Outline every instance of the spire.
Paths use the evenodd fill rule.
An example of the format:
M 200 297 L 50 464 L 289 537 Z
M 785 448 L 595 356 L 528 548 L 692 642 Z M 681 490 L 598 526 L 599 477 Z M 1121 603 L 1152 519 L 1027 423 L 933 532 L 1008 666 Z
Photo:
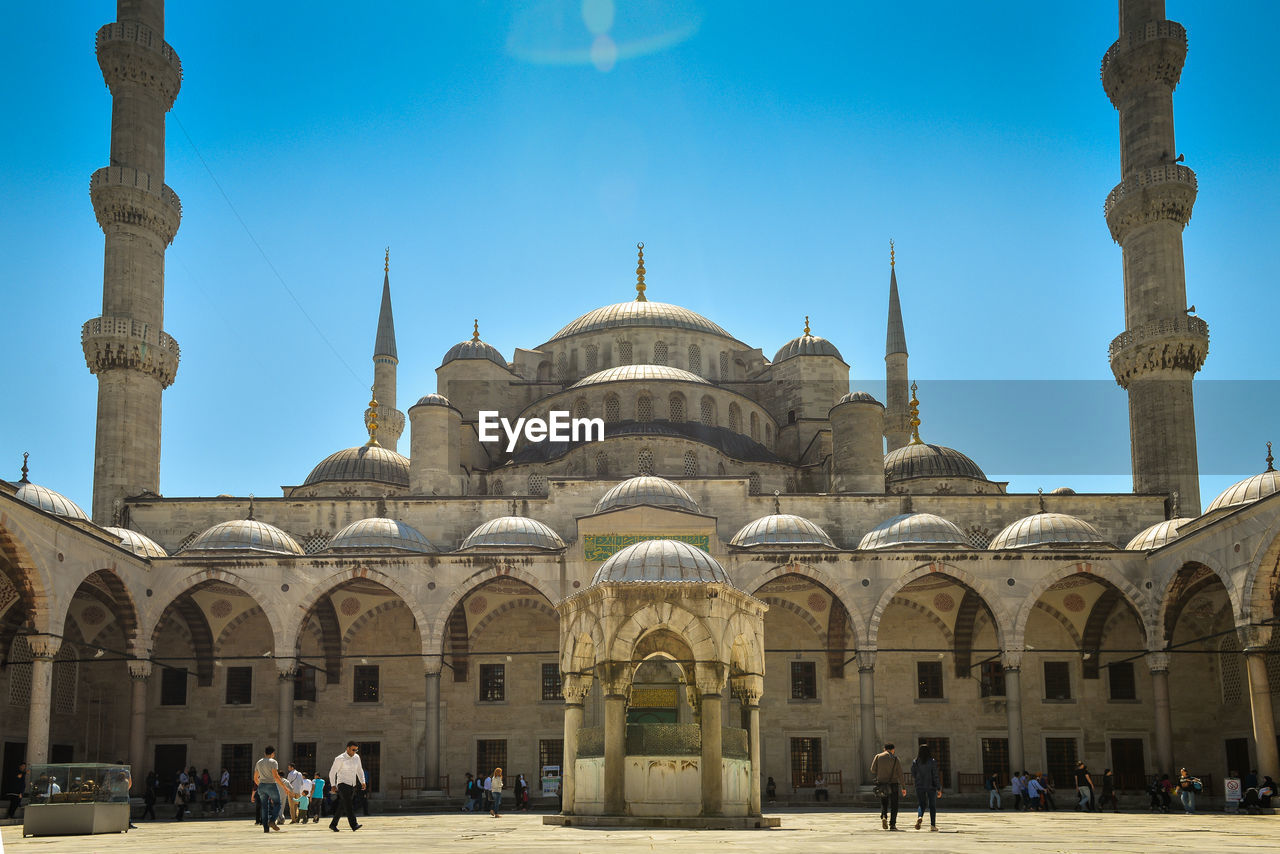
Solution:
M 910 388 L 912 394 L 911 398 L 909 411 L 910 417 L 909 424 L 911 431 L 911 437 L 910 444 L 916 445 L 923 444 L 919 432 L 919 427 L 921 423 L 919 416 L 919 402 L 917 396 L 918 385 L 913 381 Z
M 377 411 L 379 405 L 373 388 L 371 386 L 371 398 L 365 419 L 367 429 L 370 436 L 366 446 L 381 446 L 376 437 L 378 429 L 378 418 Z
M 636 302 L 648 302 L 645 293 L 646 288 L 645 281 L 645 274 L 643 250 L 644 246 L 643 241 L 637 244 L 638 251 L 637 282 L 636 288 L 637 292 Z
M 1272 453 L 1272 442 L 1266 442 L 1268 453 L 1266 458 L 1267 466 L 1266 472 L 1271 472 L 1275 471 L 1274 464 L 1274 459 Z M 25 478 L 25 455 L 24 453 L 24 480 Z
M 895 250 L 891 239 L 890 244 L 891 271 L 886 347 L 886 356 L 899 353 L 907 356 L 907 350 L 896 276 L 895 261 Z
M 23 452 L 23 463 L 21 469 L 21 478 L 19 483 L 29 483 L 28 474 L 29 474 L 28 463 L 29 452 Z M 1270 449 L 1270 444 L 1268 444 L 1268 448 Z
M 375 344 L 374 357 L 385 356 L 398 360 L 394 327 L 389 281 L 389 246 L 384 257 L 384 281 Z

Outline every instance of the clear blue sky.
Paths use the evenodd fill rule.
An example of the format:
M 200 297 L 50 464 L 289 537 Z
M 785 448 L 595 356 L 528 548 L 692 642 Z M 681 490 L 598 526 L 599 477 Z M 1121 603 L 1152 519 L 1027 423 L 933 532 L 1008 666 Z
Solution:
M 958 447 L 1018 491 L 1061 485 L 1120 492 L 1129 488 L 1125 396 L 1111 381 L 1105 346 L 1123 327 L 1121 257 L 1102 220 L 1102 201 L 1119 178 L 1117 118 L 1098 81 L 1099 58 L 1117 35 L 1116 3 L 838 3 L 602 3 L 225 3 L 170 3 L 166 36 L 184 60 L 185 82 L 168 122 L 167 181 L 183 198 L 184 224 L 168 254 L 165 327 L 183 347 L 177 382 L 165 395 L 161 491 L 168 495 L 277 494 L 330 452 L 361 443 L 385 245 L 391 245 L 401 410 L 435 387 L 434 368 L 479 316 L 483 338 L 505 353 L 539 344 L 579 313 L 633 296 L 635 242 L 646 242 L 649 296 L 700 311 L 770 357 L 812 315 L 814 331 L 839 345 L 859 387 L 882 382 L 888 239 L 894 237 L 913 375 L 921 379 L 925 439 Z M 107 163 L 111 102 L 92 53 L 95 29 L 116 17 L 113 2 L 71 2 L 53 12 L 31 3 L 10 7 L 3 90 L 3 314 L 9 347 L 1 366 L 0 470 L 11 481 L 29 449 L 34 480 L 90 504 L 96 388 L 79 349 L 80 324 L 100 313 L 103 239 L 88 202 L 88 175 Z M 1230 481 L 1262 470 L 1265 439 L 1280 439 L 1275 307 L 1280 235 L 1276 66 L 1269 3 L 1171 1 L 1168 15 L 1188 27 L 1191 51 L 1175 101 L 1178 143 L 1202 188 L 1185 241 L 1189 299 L 1210 323 L 1212 342 L 1197 406 L 1205 502 Z

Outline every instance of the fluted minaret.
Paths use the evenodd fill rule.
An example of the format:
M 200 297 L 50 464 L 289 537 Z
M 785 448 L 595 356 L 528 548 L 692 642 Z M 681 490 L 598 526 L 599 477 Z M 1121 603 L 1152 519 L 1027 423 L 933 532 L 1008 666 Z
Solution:
M 909 425 L 908 355 L 896 277 L 895 253 L 892 240 L 890 243 L 891 268 L 886 346 L 886 409 L 884 420 L 887 444 L 886 451 L 893 451 L 908 444 L 910 430 Z
M 398 362 L 389 281 L 389 248 L 384 259 L 384 280 L 373 356 L 374 366 L 374 397 L 378 401 L 376 435 L 370 434 L 382 447 L 395 451 L 405 423 L 404 415 L 396 407 L 396 374 Z
M 96 36 L 96 55 L 113 100 L 109 165 L 94 172 L 90 185 L 91 203 L 105 238 L 102 316 L 90 320 L 82 327 L 82 344 L 88 367 L 99 380 L 92 517 L 98 524 L 110 524 L 114 501 L 146 491 L 159 492 L 162 390 L 172 384 L 180 360 L 178 343 L 163 331 L 165 253 L 181 222 L 181 204 L 175 192 L 165 184 L 165 115 L 176 98 L 183 77 L 177 53 L 163 40 L 164 0 L 118 0 L 117 22 L 101 27 Z
M 1101 81 L 1114 107 L 1119 111 L 1121 181 L 1106 198 L 1105 211 L 1110 232 L 1123 251 L 1126 330 L 1110 343 L 1110 363 L 1117 382 L 1128 391 L 1134 490 L 1140 493 L 1178 493 L 1184 515 L 1198 515 L 1200 507 L 1192 380 L 1208 353 L 1208 327 L 1204 321 L 1191 315 L 1186 297 L 1182 231 L 1189 220 L 1196 195 L 1196 175 L 1184 165 L 1175 145 L 1172 98 L 1185 60 L 1187 43 L 1184 27 L 1165 18 L 1165 0 L 1119 0 L 1120 35 L 1102 61 Z

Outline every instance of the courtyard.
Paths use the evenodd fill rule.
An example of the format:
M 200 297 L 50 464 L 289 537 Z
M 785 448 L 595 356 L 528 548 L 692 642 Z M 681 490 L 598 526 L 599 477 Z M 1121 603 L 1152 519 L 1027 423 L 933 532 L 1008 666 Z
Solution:
M 939 812 L 940 833 L 913 830 L 914 810 L 901 812 L 902 833 L 888 833 L 879 828 L 878 815 L 873 812 L 766 810 L 765 815 L 781 815 L 782 828 L 764 831 L 592 830 L 543 826 L 541 814 L 505 814 L 499 819 L 472 814 L 382 815 L 369 816 L 356 837 L 344 825 L 340 836 L 331 834 L 325 823 L 289 826 L 270 840 L 272 847 L 329 851 L 359 848 L 396 851 L 489 852 L 496 848 L 531 854 L 538 852 L 652 852 L 761 851 L 782 854 L 820 854 L 856 850 L 985 853 L 994 850 L 1034 850 L 1042 852 L 1233 852 L 1274 851 L 1280 822 L 1275 816 L 1243 816 L 1208 813 L 1195 815 L 1135 813 L 1082 814 L 1073 812 L 1025 813 L 979 811 Z M 263 850 L 262 830 L 245 819 L 146 823 L 128 834 L 22 839 L 20 825 L 4 827 L 0 834 L 7 852 L 127 852 L 134 854 Z

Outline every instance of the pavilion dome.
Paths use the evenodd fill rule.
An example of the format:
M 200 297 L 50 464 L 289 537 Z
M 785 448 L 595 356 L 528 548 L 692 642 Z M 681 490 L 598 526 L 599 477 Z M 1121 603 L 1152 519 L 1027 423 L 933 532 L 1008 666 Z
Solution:
M 327 550 L 347 549 L 378 550 L 392 549 L 420 553 L 434 553 L 439 550 L 423 535 L 413 527 L 399 521 L 381 517 L 373 517 L 352 522 L 340 530 L 328 543 Z
M 125 528 L 109 526 L 102 529 L 120 539 L 123 547 L 131 551 L 137 556 L 145 558 L 161 558 L 168 557 L 166 550 L 147 536 Z
M 683 307 L 659 302 L 637 300 L 610 305 L 595 309 L 579 317 L 564 327 L 548 340 L 547 344 L 575 335 L 606 330 L 637 327 L 681 329 L 706 333 L 732 339 L 731 335 L 723 328 L 699 314 Z
M 252 519 L 243 519 L 223 522 L 208 529 L 202 533 L 184 549 L 182 553 L 204 551 L 254 551 L 288 555 L 303 555 L 303 550 L 291 536 L 275 526 Z
M 798 356 L 829 356 L 844 360 L 834 344 L 824 338 L 807 333 L 792 339 L 782 346 L 776 353 L 772 363 L 777 364 L 785 360 Z
M 860 540 L 859 549 L 868 550 L 905 546 L 926 545 L 965 546 L 969 545 L 962 531 L 952 522 L 934 514 L 920 512 L 895 516 L 875 527 Z
M 1159 548 L 1179 537 L 1179 526 L 1193 520 L 1186 518 L 1176 518 L 1163 521 L 1150 526 L 1137 534 L 1125 545 L 1125 550 L 1134 551 L 1147 551 Z
M 565 543 L 557 533 L 544 523 L 526 517 L 504 516 L 484 523 L 466 537 L 459 548 L 463 550 L 476 547 L 521 548 L 535 548 L 547 550 L 557 550 L 565 547 Z
M 1241 506 L 1252 503 L 1280 491 L 1280 473 L 1270 468 L 1266 471 L 1240 481 L 1227 488 L 1212 501 L 1206 510 L 1206 514 L 1217 510 Z
M 988 548 L 994 550 L 1025 548 L 1040 546 L 1075 546 L 1112 547 L 1092 525 L 1077 517 L 1065 514 L 1044 512 L 1032 515 L 1019 520 L 1007 526 L 992 539 Z
M 684 488 L 665 478 L 653 476 L 637 476 L 624 481 L 609 490 L 596 504 L 594 512 L 599 513 L 618 507 L 649 505 L 664 507 L 672 507 L 697 513 L 700 508 Z
M 438 393 L 431 393 L 421 397 L 413 406 L 437 406 L 452 407 L 451 403 L 445 396 Z
M 16 492 L 16 497 L 22 501 L 54 515 L 65 518 L 89 521 L 88 515 L 75 503 L 61 494 L 55 491 L 31 482 L 25 482 L 20 485 Z
M 986 480 L 985 474 L 971 459 L 962 453 L 949 447 L 924 443 L 912 443 L 892 451 L 884 457 L 885 481 L 892 483 L 917 478 L 950 478 L 959 477 Z
M 755 520 L 742 527 L 731 539 L 730 545 L 746 548 L 754 546 L 799 546 L 835 548 L 835 544 L 824 530 L 809 520 L 796 515 L 775 513 Z
M 481 340 L 477 337 L 457 343 L 449 349 L 442 360 L 441 367 L 454 361 L 469 359 L 482 359 L 491 361 L 505 369 L 509 368 L 508 363 L 497 348 Z
M 844 395 L 838 400 L 837 405 L 852 402 L 866 402 L 875 403 L 884 406 L 874 396 L 867 392 L 863 391 L 852 391 Z
M 704 551 L 681 541 L 659 539 L 639 542 L 620 550 L 608 559 L 593 576 L 592 585 L 604 582 L 714 582 L 731 584 L 728 574 L 718 562 Z
M 304 482 L 304 486 L 330 482 L 375 482 L 405 487 L 409 487 L 409 460 L 398 453 L 377 445 L 366 444 L 361 446 L 341 450 L 324 459 L 313 469 Z

